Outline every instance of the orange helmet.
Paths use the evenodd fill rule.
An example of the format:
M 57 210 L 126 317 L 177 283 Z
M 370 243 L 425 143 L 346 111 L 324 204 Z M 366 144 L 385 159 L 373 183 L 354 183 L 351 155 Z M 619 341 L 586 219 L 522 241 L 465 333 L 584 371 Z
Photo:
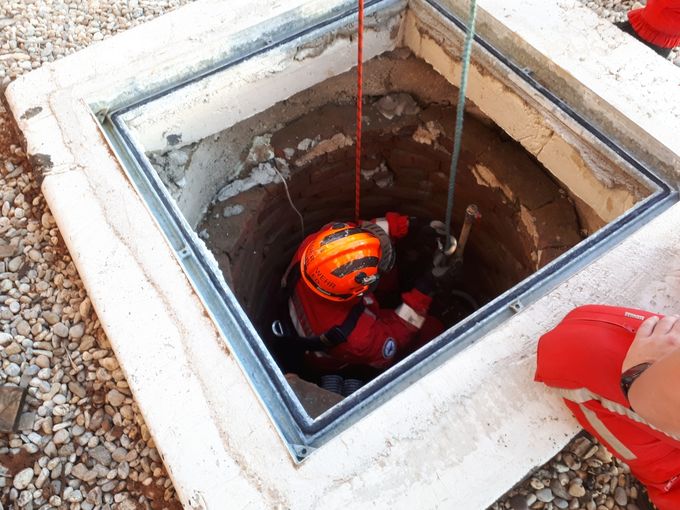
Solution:
M 320 231 L 304 250 L 301 260 L 301 274 L 303 279 L 312 290 L 322 297 L 336 301 L 345 301 L 363 293 L 379 279 L 378 268 L 381 256 L 381 242 L 376 236 L 360 227 L 343 223 L 335 223 Z

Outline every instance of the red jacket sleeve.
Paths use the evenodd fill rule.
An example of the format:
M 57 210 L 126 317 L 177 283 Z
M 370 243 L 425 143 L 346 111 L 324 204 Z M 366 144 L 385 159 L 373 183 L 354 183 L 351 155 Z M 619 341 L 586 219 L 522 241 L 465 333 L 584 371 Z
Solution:
M 394 239 L 400 239 L 404 237 L 408 234 L 409 221 L 408 216 L 403 215 L 393 212 L 386 213 L 385 218 L 389 226 L 389 235 Z
M 393 240 L 397 240 L 403 238 L 408 234 L 409 222 L 408 216 L 403 215 L 393 212 L 389 212 L 383 217 L 375 218 L 371 220 L 371 222 L 381 227 L 389 236 Z

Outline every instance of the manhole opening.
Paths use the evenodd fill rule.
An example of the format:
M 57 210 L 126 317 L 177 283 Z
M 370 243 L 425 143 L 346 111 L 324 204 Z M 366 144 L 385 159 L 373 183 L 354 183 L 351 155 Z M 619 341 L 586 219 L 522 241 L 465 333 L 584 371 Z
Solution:
M 595 249 L 629 224 L 631 228 L 669 194 L 663 183 L 540 88 L 487 45 L 476 52 L 454 211 L 454 232 L 459 233 L 466 205 L 476 204 L 484 217 L 473 228 L 465 256 L 464 269 L 451 294 L 432 309 L 449 330 L 416 352 L 338 404 L 341 398 L 318 388 L 321 374 L 288 364 L 272 346 L 269 334 L 281 277 L 303 235 L 280 178 L 285 177 L 292 200 L 304 217 L 306 235 L 332 220 L 351 218 L 354 204 L 354 74 L 351 70 L 352 16 L 337 17 L 303 34 L 225 65 L 222 69 L 112 114 L 112 131 L 132 178 L 176 250 L 186 270 L 296 457 L 303 445 L 315 447 L 437 363 L 442 354 L 461 348 L 522 307 L 559 277 L 587 263 Z M 368 40 L 373 57 L 367 62 L 365 144 L 362 166 L 362 216 L 379 217 L 390 211 L 428 219 L 443 219 L 457 90 L 451 83 L 458 60 L 450 53 L 461 37 L 452 16 L 425 2 L 416 2 L 407 9 L 397 1 L 374 4 Z M 401 288 L 408 288 L 418 271 L 419 247 L 407 241 L 398 246 Z M 344 374 L 368 382 L 376 373 Z M 381 303 L 387 308 L 398 292 L 392 292 Z
M 354 208 L 354 149 L 355 107 L 352 101 L 327 103 L 306 112 L 289 122 L 283 121 L 288 103 L 309 104 L 324 89 L 351 89 L 352 71 L 324 82 L 218 134 L 185 147 L 148 155 L 166 186 L 181 199 L 191 175 L 193 158 L 213 153 L 243 133 L 261 132 L 263 125 L 276 129 L 256 135 L 247 147 L 238 148 L 239 178 L 228 180 L 210 202 L 196 230 L 214 256 L 239 301 L 284 371 L 318 384 L 325 373 L 296 359 L 302 355 L 293 346 L 274 344 L 270 326 L 280 313 L 279 292 L 281 279 L 303 237 L 299 217 L 290 204 L 280 177 L 286 178 L 291 199 L 304 218 L 305 236 L 330 222 L 352 219 Z M 453 231 L 460 232 L 467 204 L 476 204 L 483 218 L 474 226 L 465 253 L 463 270 L 450 292 L 438 294 L 430 313 L 447 329 L 577 244 L 588 231 L 567 191 L 518 143 L 510 138 L 474 105 L 468 107 L 461 163 L 457 181 Z M 457 89 L 423 61 L 404 48 L 380 56 L 367 63 L 367 75 L 383 84 L 389 75 L 387 94 L 365 97 L 365 130 L 362 184 L 362 209 L 366 218 L 383 217 L 388 210 L 428 220 L 444 218 L 454 122 Z M 418 245 L 418 239 L 410 236 L 396 243 L 398 273 L 383 282 L 377 293 L 382 307 L 395 308 L 400 302 L 400 292 L 407 291 L 432 262 L 432 251 Z M 372 379 L 379 371 L 351 365 L 339 374 L 364 381 Z M 303 404 L 316 400 L 319 392 L 309 395 L 297 392 Z M 431 339 L 425 332 L 413 346 Z M 227 163 L 223 160 L 214 162 L 218 168 Z M 314 416 L 320 409 L 308 409 Z

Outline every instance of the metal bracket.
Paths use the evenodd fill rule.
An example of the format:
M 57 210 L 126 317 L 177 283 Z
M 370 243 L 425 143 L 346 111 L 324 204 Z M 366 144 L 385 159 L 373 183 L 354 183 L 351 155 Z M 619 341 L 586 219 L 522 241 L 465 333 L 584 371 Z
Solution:
M 515 314 L 519 313 L 524 309 L 524 305 L 518 300 L 516 300 L 509 305 L 510 310 Z
M 95 113 L 95 117 L 99 120 L 100 123 L 103 123 L 106 119 L 109 113 L 109 108 L 107 107 L 100 110 Z
M 290 446 L 297 457 L 300 461 L 303 460 L 311 454 L 315 449 L 311 447 L 306 445 L 291 444 Z

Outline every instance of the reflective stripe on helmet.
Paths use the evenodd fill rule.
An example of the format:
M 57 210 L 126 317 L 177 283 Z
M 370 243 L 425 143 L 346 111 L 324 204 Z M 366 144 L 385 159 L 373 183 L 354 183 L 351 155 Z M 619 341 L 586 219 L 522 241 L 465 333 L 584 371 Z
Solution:
M 351 228 L 347 227 L 342 230 L 334 232 L 329 234 L 320 241 L 320 246 L 324 246 L 344 238 L 348 237 L 352 235 L 361 233 L 365 232 L 361 227 L 355 227 Z
M 379 263 L 378 257 L 362 257 L 362 258 L 353 260 L 333 270 L 331 274 L 337 277 L 343 277 L 353 272 L 371 267 L 377 268 Z
M 396 308 L 395 312 L 399 317 L 413 326 L 418 329 L 422 327 L 425 321 L 425 317 L 420 315 L 411 307 L 405 303 L 403 303 L 398 307 Z
M 332 293 L 326 290 L 319 286 L 309 274 L 305 272 L 305 282 L 312 285 L 314 289 L 323 295 L 330 297 L 338 298 L 345 300 L 354 296 L 351 294 L 340 294 Z

